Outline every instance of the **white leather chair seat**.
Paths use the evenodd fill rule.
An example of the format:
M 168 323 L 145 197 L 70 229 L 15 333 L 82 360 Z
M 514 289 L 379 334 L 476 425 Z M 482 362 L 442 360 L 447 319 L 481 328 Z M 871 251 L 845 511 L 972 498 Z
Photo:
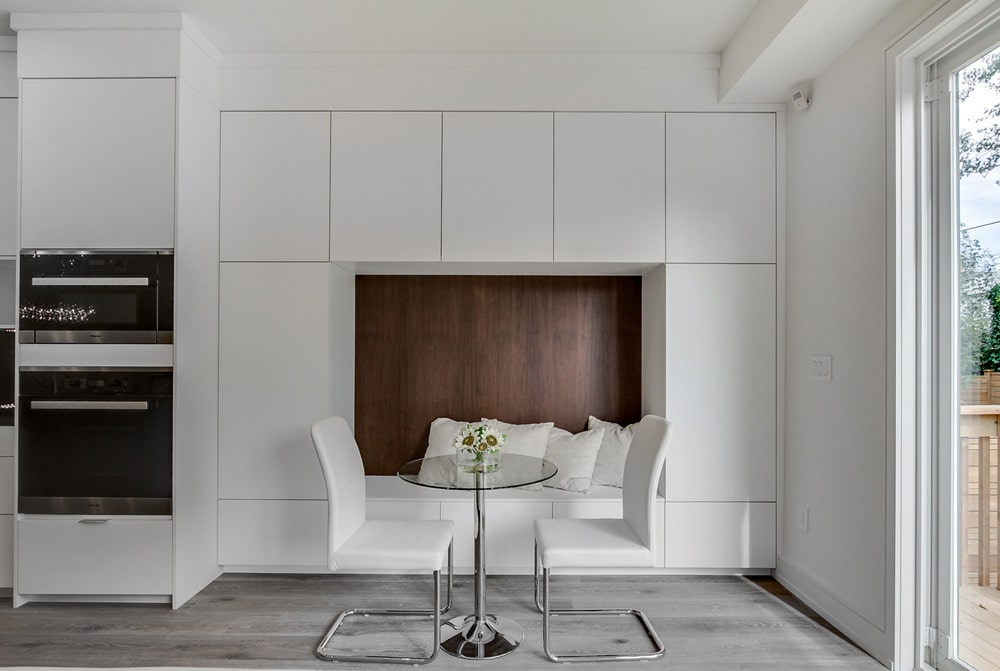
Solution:
M 453 536 L 454 524 L 450 521 L 414 521 L 368 520 L 330 556 L 330 569 L 413 570 L 440 571 L 447 561 L 449 546 Z
M 535 523 L 535 537 L 542 566 L 548 568 L 646 567 L 654 565 L 653 553 L 638 538 L 626 521 L 622 519 L 537 519 Z

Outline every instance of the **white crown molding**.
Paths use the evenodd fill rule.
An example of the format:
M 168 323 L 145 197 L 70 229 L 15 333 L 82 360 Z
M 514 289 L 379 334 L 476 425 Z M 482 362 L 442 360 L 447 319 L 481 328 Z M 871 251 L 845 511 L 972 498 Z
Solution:
M 223 58 L 223 54 L 204 34 L 199 27 L 194 24 L 187 15 L 181 15 L 181 26 L 182 32 L 190 38 L 193 44 L 197 46 L 215 65 L 221 65 Z
M 16 31 L 27 30 L 180 30 L 183 26 L 182 14 L 176 12 L 132 13 L 81 12 L 73 13 L 20 12 L 11 12 L 10 17 L 11 28 Z
M 426 69 L 561 68 L 606 69 L 705 70 L 717 70 L 720 66 L 720 56 L 716 54 L 684 53 L 411 53 L 389 52 L 356 52 L 352 53 L 227 53 L 222 55 L 222 67 L 227 68 L 327 69 L 350 68 L 407 69 L 415 68 Z

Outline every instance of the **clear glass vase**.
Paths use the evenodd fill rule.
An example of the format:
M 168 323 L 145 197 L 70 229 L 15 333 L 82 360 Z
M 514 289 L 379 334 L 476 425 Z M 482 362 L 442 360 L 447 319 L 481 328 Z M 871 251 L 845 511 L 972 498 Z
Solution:
M 478 472 L 487 473 L 494 472 L 499 468 L 500 462 L 500 450 L 484 451 L 481 452 L 470 448 L 457 449 L 457 456 L 456 461 L 459 468 L 465 472 L 472 473 Z

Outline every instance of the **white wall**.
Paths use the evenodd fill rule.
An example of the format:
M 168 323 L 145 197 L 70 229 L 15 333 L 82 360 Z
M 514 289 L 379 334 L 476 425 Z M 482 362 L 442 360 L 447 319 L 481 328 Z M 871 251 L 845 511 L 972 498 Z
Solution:
M 887 407 L 887 316 L 892 308 L 887 302 L 886 139 L 884 52 L 905 30 L 939 2 L 935 0 L 908 0 L 870 31 L 813 82 L 811 107 L 802 113 L 789 110 L 787 119 L 786 304 L 786 395 L 783 511 L 777 577 L 884 664 L 893 656 L 893 498 L 887 430 L 893 423 L 892 409 Z M 815 354 L 833 355 L 832 383 L 809 381 L 809 356 Z M 808 508 L 808 532 L 799 529 L 800 509 Z

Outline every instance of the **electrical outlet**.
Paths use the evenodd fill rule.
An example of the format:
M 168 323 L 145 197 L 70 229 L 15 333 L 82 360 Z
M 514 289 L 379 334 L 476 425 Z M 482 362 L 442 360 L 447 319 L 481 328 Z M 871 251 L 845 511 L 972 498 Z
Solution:
M 809 529 L 809 509 L 805 507 L 799 507 L 799 515 L 798 524 L 800 532 L 804 533 L 808 533 Z
M 811 381 L 826 382 L 832 382 L 832 357 L 828 355 L 812 355 L 810 358 L 810 366 L 809 377 Z

